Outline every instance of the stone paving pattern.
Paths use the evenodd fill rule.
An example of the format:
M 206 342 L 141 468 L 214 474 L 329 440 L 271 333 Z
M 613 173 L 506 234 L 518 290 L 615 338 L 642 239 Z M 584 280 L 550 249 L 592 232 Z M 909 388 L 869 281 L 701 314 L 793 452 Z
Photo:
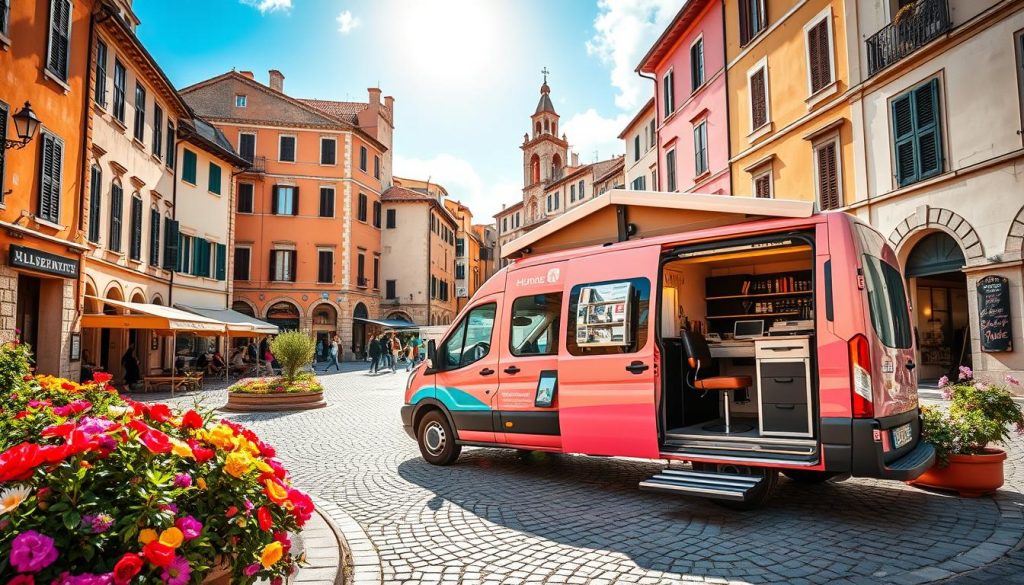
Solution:
M 561 583 L 589 585 L 616 583 L 897 583 L 954 582 L 959 584 L 1024 583 L 1024 439 L 1014 437 L 1006 465 L 1006 485 L 993 497 L 966 499 L 892 482 L 858 479 L 808 486 L 782 479 L 774 498 L 761 510 L 741 512 L 724 509 L 705 500 L 639 492 L 636 484 L 662 468 L 658 462 L 564 455 L 520 455 L 511 451 L 468 447 L 453 467 L 431 467 L 420 458 L 415 443 L 402 431 L 399 415 L 406 373 L 368 375 L 359 364 L 347 364 L 344 372 L 322 376 L 328 408 L 298 413 L 231 414 L 229 418 L 247 425 L 276 447 L 299 486 L 313 494 L 356 538 L 353 553 L 359 561 L 352 571 L 355 583 Z M 203 403 L 215 408 L 227 401 L 223 389 L 201 392 Z M 178 396 L 174 401 L 191 404 L 197 395 Z M 146 399 L 167 399 L 167 395 L 149 395 Z

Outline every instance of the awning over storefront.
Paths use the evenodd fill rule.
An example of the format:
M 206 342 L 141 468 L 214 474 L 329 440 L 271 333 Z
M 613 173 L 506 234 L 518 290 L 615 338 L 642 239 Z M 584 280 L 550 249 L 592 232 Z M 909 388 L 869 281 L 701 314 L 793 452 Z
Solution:
M 194 307 L 186 305 L 176 304 L 176 308 L 227 324 L 229 335 L 236 336 L 251 336 L 274 335 L 279 333 L 279 327 L 272 324 L 230 309 L 217 309 Z
M 209 335 L 225 334 L 228 327 L 225 323 L 196 314 L 161 305 L 127 302 L 88 296 L 96 301 L 125 310 L 125 314 L 87 314 L 82 317 L 82 328 L 138 329 L 162 330 L 176 332 L 190 332 Z
M 403 320 L 389 319 L 374 319 L 355 317 L 355 320 L 391 329 L 417 329 L 421 326 Z

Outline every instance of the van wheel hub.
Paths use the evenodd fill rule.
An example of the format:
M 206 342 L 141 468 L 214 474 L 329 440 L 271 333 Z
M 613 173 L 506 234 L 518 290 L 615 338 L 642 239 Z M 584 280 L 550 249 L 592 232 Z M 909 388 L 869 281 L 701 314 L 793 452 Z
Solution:
M 423 435 L 424 445 L 429 453 L 436 455 L 442 452 L 445 447 L 447 438 L 444 428 L 437 421 L 432 421 L 424 427 Z

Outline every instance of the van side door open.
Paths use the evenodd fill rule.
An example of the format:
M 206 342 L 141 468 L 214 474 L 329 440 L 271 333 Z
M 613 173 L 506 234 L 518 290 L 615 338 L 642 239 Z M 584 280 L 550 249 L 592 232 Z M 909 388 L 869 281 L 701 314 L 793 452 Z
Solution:
M 565 276 L 568 306 L 563 327 L 565 342 L 558 361 L 559 422 L 564 452 L 655 458 L 659 456 L 655 392 L 659 366 L 656 360 L 654 307 L 660 250 L 656 245 L 647 247 L 605 252 L 599 256 L 574 258 L 566 263 Z

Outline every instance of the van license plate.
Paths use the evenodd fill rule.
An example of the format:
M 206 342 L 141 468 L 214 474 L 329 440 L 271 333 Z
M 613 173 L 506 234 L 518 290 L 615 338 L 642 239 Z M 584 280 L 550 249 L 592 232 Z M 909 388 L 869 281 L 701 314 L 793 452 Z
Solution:
M 910 423 L 907 423 L 892 430 L 893 449 L 898 449 L 910 443 L 912 439 L 912 427 Z

